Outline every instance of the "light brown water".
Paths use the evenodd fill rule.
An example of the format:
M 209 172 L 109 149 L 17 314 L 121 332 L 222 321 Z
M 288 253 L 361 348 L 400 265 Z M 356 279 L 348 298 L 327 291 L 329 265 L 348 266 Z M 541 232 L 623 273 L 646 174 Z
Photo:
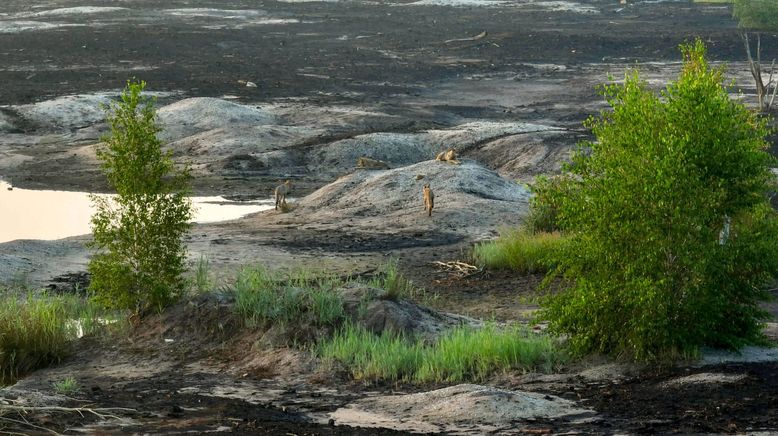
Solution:
M 32 190 L 13 188 L 7 183 L 0 181 L 0 243 L 18 239 L 42 239 L 49 240 L 90 233 L 90 217 L 94 211 L 88 193 L 46 190 Z M 195 222 L 201 223 L 221 221 L 239 218 L 248 214 L 272 208 L 274 203 L 270 200 L 247 202 L 232 202 L 220 197 L 192 197 L 195 210 Z

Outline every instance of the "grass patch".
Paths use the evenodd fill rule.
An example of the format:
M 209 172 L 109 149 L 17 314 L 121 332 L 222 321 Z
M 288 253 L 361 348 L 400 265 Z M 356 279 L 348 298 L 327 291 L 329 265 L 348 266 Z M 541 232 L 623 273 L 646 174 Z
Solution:
M 338 326 L 346 317 L 342 299 L 337 289 L 357 280 L 368 286 L 386 290 L 386 299 L 408 299 L 428 303 L 436 297 L 417 287 L 399 272 L 397 261 L 393 259 L 383 266 L 378 276 L 367 281 L 338 277 L 332 274 L 304 268 L 296 268 L 287 273 L 274 272 L 260 266 L 244 268 L 238 275 L 233 290 L 236 310 L 248 327 L 261 327 L 276 323 L 287 323 L 301 320 L 322 326 Z
M 248 327 L 257 327 L 277 322 L 286 323 L 305 318 L 318 325 L 331 325 L 341 320 L 344 316 L 344 312 L 342 299 L 335 291 L 336 286 L 343 285 L 343 281 L 331 275 L 315 273 L 309 270 L 299 269 L 285 277 L 261 267 L 243 268 L 239 274 L 233 289 L 235 297 L 235 308 Z
M 379 270 L 379 275 L 371 280 L 368 285 L 386 290 L 386 298 L 391 300 L 406 299 L 416 301 L 425 304 L 429 304 L 437 298 L 437 295 L 428 293 L 425 289 L 415 286 L 413 282 L 402 275 L 398 268 L 398 259 L 392 258 Z
M 551 233 L 542 232 L 536 233 L 531 233 L 523 229 L 511 229 L 502 232 L 498 239 L 476 245 L 473 250 L 473 257 L 477 263 L 491 269 L 510 269 L 525 273 L 546 272 L 553 266 L 555 256 L 564 242 L 564 238 L 557 232 Z
M 348 325 L 336 332 L 331 339 L 320 343 L 318 351 L 322 358 L 340 362 L 349 370 L 355 379 L 426 382 L 448 382 L 481 381 L 493 374 L 511 370 L 534 371 L 549 371 L 566 360 L 566 353 L 550 337 L 534 334 L 519 326 L 500 329 L 492 323 L 481 329 L 460 326 L 442 337 L 437 343 L 429 345 L 419 341 L 410 341 L 398 335 L 386 332 L 381 335 L 376 335 L 360 327 Z
M 364 380 L 411 380 L 422 363 L 424 348 L 419 342 L 411 343 L 399 335 L 389 332 L 384 332 L 380 335 L 376 335 L 360 327 L 347 323 L 343 328 L 337 331 L 331 339 L 320 342 L 318 349 L 319 355 L 325 359 L 338 361 L 347 367 L 355 379 Z
M 212 289 L 213 285 L 210 272 L 210 262 L 207 256 L 201 254 L 195 266 L 194 276 L 191 283 L 193 291 L 197 294 L 200 294 L 208 292 Z
M 29 291 L 2 290 L 0 297 L 0 384 L 10 383 L 20 376 L 39 368 L 61 361 L 70 351 L 70 342 L 80 336 L 93 334 L 99 330 L 105 322 L 104 311 L 100 310 L 95 304 L 74 295 L 55 296 L 44 294 L 37 295 Z
M 72 395 L 80 390 L 80 386 L 75 378 L 70 376 L 58 381 L 53 383 L 53 387 L 55 391 L 59 394 L 66 395 Z

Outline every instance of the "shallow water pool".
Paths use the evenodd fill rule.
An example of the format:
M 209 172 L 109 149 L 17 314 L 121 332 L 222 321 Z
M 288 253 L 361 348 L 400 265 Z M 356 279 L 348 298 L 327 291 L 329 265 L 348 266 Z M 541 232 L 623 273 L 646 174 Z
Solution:
M 11 188 L 10 184 L 0 181 L 0 243 L 18 239 L 40 239 L 49 240 L 90 233 L 90 218 L 94 210 L 87 193 L 49 190 L 34 190 Z M 224 221 L 239 218 L 248 214 L 273 208 L 273 201 L 269 199 L 249 202 L 240 202 L 230 201 L 218 196 L 209 197 L 192 197 L 195 213 L 194 222 L 202 223 Z

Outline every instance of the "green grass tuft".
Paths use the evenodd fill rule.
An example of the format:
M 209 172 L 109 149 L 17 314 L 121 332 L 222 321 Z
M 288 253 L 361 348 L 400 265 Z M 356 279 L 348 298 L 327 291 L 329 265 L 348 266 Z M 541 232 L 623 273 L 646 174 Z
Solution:
M 375 286 L 382 288 L 386 291 L 386 296 L 388 299 L 395 300 L 402 298 L 410 298 L 415 295 L 416 290 L 412 282 L 407 279 L 399 272 L 397 259 L 392 258 L 386 263 L 382 269 L 383 277 L 376 282 Z
M 66 395 L 72 395 L 80 390 L 80 386 L 75 378 L 70 376 L 62 380 L 53 383 L 54 390 L 59 394 Z
M 473 257 L 477 263 L 481 264 L 490 269 L 510 269 L 525 273 L 546 272 L 553 267 L 555 257 L 565 240 L 559 233 L 548 233 L 542 232 L 533 234 L 523 229 L 512 229 L 502 232 L 498 239 L 476 245 L 473 250 Z
M 199 258 L 195 268 L 195 275 L 192 281 L 192 287 L 195 292 L 200 294 L 208 292 L 213 288 L 213 282 L 210 273 L 210 262 L 207 256 L 201 254 L 200 258 Z
M 512 370 L 532 370 L 549 371 L 566 360 L 566 354 L 550 337 L 533 334 L 518 326 L 501 329 L 492 324 L 480 329 L 459 327 L 440 338 L 438 342 L 432 345 L 425 344 L 420 340 L 410 341 L 389 331 L 376 335 L 360 327 L 348 325 L 336 332 L 332 338 L 319 344 L 318 352 L 322 358 L 339 362 L 347 368 L 355 379 L 366 380 L 376 380 L 428 382 L 448 382 L 481 381 L 495 373 Z
M 342 282 L 331 276 L 316 273 L 302 269 L 294 271 L 285 278 L 260 267 L 243 269 L 239 274 L 234 288 L 235 308 L 248 327 L 257 327 L 276 322 L 287 323 L 307 317 L 317 325 L 332 325 L 344 317 L 343 301 L 334 289 Z
M 526 328 L 515 326 L 500 330 L 492 323 L 481 329 L 459 328 L 444 336 L 435 346 L 430 349 L 416 375 L 416 379 L 421 381 L 450 382 L 458 382 L 466 380 L 483 380 L 493 373 L 510 370 L 551 372 L 555 366 L 564 361 L 564 355 L 550 337 L 529 332 Z
M 415 286 L 413 282 L 405 277 L 399 270 L 398 261 L 396 258 L 391 258 L 380 270 L 380 274 L 369 283 L 373 287 L 384 289 L 386 292 L 386 298 L 390 300 L 406 299 L 411 300 L 425 304 L 429 304 L 437 298 L 436 294 L 428 293 L 425 289 Z
M 338 361 L 348 368 L 355 379 L 366 380 L 389 380 L 393 381 L 411 379 L 416 370 L 421 364 L 423 356 L 423 347 L 418 343 L 410 343 L 398 335 L 391 332 L 385 332 L 380 335 L 376 335 L 363 328 L 348 324 L 335 333 L 331 339 L 323 341 L 319 346 L 319 353 L 322 358 Z

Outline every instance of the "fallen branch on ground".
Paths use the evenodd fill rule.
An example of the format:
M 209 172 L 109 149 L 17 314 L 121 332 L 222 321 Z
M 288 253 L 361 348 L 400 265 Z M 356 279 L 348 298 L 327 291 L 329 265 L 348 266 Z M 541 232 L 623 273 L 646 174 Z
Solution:
M 48 412 L 53 411 L 71 413 L 77 413 L 83 417 L 85 413 L 92 414 L 102 419 L 122 419 L 124 418 L 108 413 L 111 412 L 126 412 L 137 413 L 137 409 L 125 408 L 95 408 L 75 407 L 75 408 L 56 406 L 31 406 L 9 405 L 0 405 L 0 415 L 5 411 L 26 412 Z
M 0 422 L 11 423 L 20 426 L 57 435 L 61 434 L 54 430 L 31 423 L 24 415 L 36 412 L 51 412 L 78 413 L 82 418 L 86 414 L 91 414 L 102 420 L 106 420 L 110 419 L 121 420 L 126 419 L 113 414 L 117 412 L 125 412 L 136 413 L 138 410 L 127 408 L 91 408 L 79 407 L 73 408 L 57 406 L 28 406 L 0 404 Z M 0 433 L 7 434 L 26 434 L 12 432 L 0 426 Z M 20 419 L 15 419 L 5 416 L 9 412 L 15 413 Z
M 451 261 L 445 262 L 437 261 L 433 261 L 432 264 L 436 265 L 440 269 L 450 273 L 454 273 L 462 277 L 468 277 L 479 273 L 483 271 L 483 269 L 476 266 L 459 261 Z

